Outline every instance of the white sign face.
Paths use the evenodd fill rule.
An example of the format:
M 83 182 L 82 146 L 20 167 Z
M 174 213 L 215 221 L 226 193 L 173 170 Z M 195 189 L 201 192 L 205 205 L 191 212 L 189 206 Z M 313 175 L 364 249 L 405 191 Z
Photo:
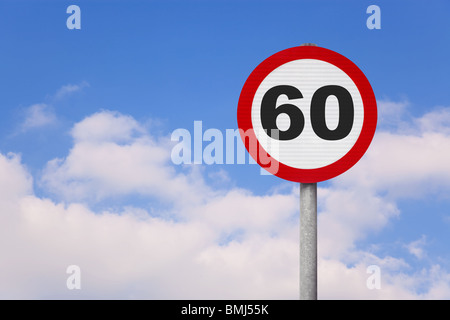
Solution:
M 312 169 L 324 167 L 340 159 L 353 147 L 361 132 L 364 116 L 364 111 L 362 99 L 358 89 L 352 80 L 344 71 L 325 61 L 308 59 L 302 59 L 289 62 L 272 71 L 263 81 L 257 90 L 253 101 L 251 114 L 253 127 L 257 138 L 263 148 L 276 160 L 294 168 L 307 169 Z M 291 104 L 295 106 L 302 112 L 304 119 L 304 128 L 297 137 L 287 140 L 280 140 L 271 138 L 263 127 L 261 119 L 261 108 L 263 98 L 271 88 L 287 84 L 297 89 L 304 97 L 290 100 L 286 95 L 281 93 L 276 100 L 275 108 L 285 104 Z M 353 119 L 342 119 L 342 115 L 337 97 L 331 94 L 325 99 L 325 105 L 312 105 L 312 98 L 319 89 L 328 86 L 339 86 L 347 90 L 351 97 L 353 104 Z M 336 140 L 329 140 L 319 137 L 313 129 L 314 120 L 311 116 L 311 107 L 324 108 L 324 113 L 316 114 L 316 117 L 324 115 L 324 119 L 317 120 L 324 122 L 331 133 L 344 121 L 352 121 L 351 129 L 346 136 Z M 291 118 L 285 113 L 274 114 L 277 128 L 282 132 L 288 130 L 291 125 Z
M 245 136 L 241 134 L 245 145 L 249 130 L 258 144 L 258 149 L 266 152 L 268 157 L 279 165 L 275 171 L 271 173 L 287 180 L 302 182 L 316 182 L 326 180 L 345 172 L 361 158 L 369 146 L 375 132 L 377 119 L 376 100 L 369 82 L 359 68 L 349 60 L 336 52 L 318 47 L 305 46 L 287 49 L 277 53 L 264 61 L 254 70 L 247 80 L 242 90 L 238 107 L 238 124 L 242 132 L 247 132 Z M 245 146 L 255 160 L 264 168 L 264 163 L 259 157 L 258 152 Z

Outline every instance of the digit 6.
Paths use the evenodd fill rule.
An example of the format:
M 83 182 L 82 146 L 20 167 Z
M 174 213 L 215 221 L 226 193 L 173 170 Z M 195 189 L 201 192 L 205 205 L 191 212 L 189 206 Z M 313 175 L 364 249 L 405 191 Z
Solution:
M 298 99 L 303 97 L 300 91 L 294 87 L 286 85 L 280 85 L 269 89 L 263 97 L 260 112 L 262 125 L 269 137 L 280 140 L 292 140 L 299 136 L 303 130 L 305 122 L 304 116 L 300 109 L 294 105 L 290 104 L 284 104 L 276 107 L 276 103 L 279 96 L 283 94 L 287 96 L 290 99 Z M 276 124 L 277 117 L 283 113 L 288 115 L 290 120 L 290 125 L 288 129 L 284 131 L 279 130 Z M 274 132 L 278 132 L 278 137 L 271 137 Z

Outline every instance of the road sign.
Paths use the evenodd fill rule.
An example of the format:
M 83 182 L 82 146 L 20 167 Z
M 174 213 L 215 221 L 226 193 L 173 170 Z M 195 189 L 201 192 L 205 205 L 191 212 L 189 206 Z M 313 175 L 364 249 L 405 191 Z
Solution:
M 271 56 L 258 65 L 245 82 L 239 99 L 237 118 L 242 140 L 254 160 L 271 173 L 286 180 L 305 183 L 314 183 L 330 179 L 339 175 L 346 171 L 359 161 L 369 146 L 375 133 L 377 118 L 376 100 L 371 85 L 363 73 L 352 61 L 333 51 L 315 46 L 300 46 L 281 51 Z M 278 165 L 266 166 L 270 162 Z

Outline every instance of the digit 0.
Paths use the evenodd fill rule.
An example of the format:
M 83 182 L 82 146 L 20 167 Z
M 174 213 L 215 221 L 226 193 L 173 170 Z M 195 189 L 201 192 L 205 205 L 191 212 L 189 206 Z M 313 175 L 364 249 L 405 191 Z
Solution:
M 314 132 L 321 138 L 325 140 L 340 140 L 346 137 L 350 133 L 353 126 L 354 116 L 354 106 L 351 94 L 343 87 L 334 85 L 330 85 L 319 88 L 314 94 L 311 101 L 311 122 Z M 333 130 L 331 130 L 327 127 L 326 120 L 326 101 L 329 96 L 334 96 L 337 98 L 339 107 L 339 119 L 337 127 Z

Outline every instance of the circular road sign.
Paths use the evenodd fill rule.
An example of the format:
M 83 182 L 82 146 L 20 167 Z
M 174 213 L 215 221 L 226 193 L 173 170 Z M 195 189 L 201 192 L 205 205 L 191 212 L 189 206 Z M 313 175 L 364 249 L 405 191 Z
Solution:
M 245 82 L 239 99 L 237 117 L 240 134 L 246 148 L 255 161 L 262 167 L 271 173 L 281 178 L 292 181 L 306 183 L 320 182 L 338 176 L 356 164 L 370 145 L 375 132 L 377 120 L 377 109 L 375 96 L 369 82 L 361 70 L 351 61 L 338 53 L 324 48 L 312 46 L 300 46 L 281 51 L 271 56 L 258 65 Z

